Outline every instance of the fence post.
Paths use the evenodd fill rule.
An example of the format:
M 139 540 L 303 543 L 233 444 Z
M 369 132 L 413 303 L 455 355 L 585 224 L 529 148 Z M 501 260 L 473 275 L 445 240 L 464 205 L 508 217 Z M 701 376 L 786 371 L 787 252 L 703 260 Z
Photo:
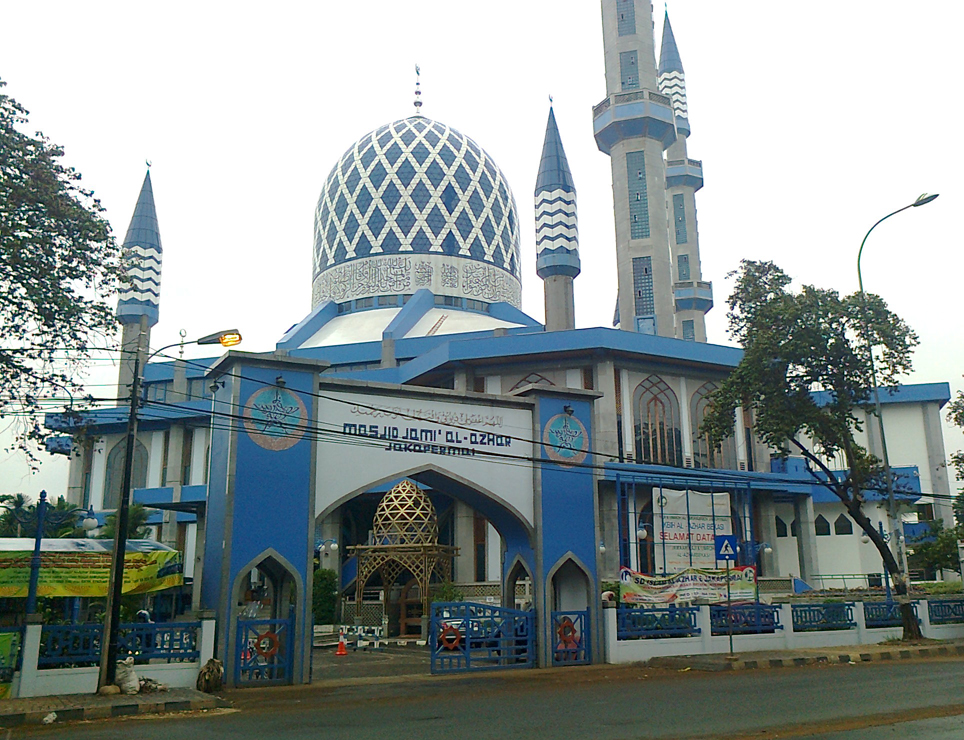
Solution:
M 39 666 L 38 667 L 42 627 L 42 615 L 32 614 L 26 615 L 21 654 L 21 670 L 18 697 L 30 697 L 37 696 L 39 678 L 38 674 Z
M 706 604 L 699 606 L 699 612 L 697 616 L 697 625 L 700 630 L 700 635 L 702 643 L 702 654 L 708 654 L 713 652 L 712 643 L 712 630 L 711 607 Z
M 608 664 L 617 663 L 616 656 L 618 648 L 617 643 L 617 606 L 615 602 L 607 601 L 602 602 L 603 612 L 603 640 L 604 662 Z
M 214 657 L 215 643 L 215 629 L 216 627 L 215 614 L 213 610 L 200 610 L 196 612 L 196 617 L 200 622 L 200 626 L 198 638 L 199 662 L 202 667 L 208 660 Z
M 795 633 L 793 626 L 793 616 L 792 605 L 789 603 L 781 603 L 780 608 L 781 614 L 780 618 L 783 629 L 784 642 L 786 649 L 793 649 L 796 645 Z
M 854 607 L 854 620 L 857 626 L 857 644 L 862 645 L 868 643 L 865 609 L 865 603 L 862 601 L 856 603 Z
M 929 602 L 927 599 L 922 599 L 918 601 L 918 616 L 920 620 L 920 625 L 922 636 L 926 638 L 932 638 L 932 627 L 930 619 Z

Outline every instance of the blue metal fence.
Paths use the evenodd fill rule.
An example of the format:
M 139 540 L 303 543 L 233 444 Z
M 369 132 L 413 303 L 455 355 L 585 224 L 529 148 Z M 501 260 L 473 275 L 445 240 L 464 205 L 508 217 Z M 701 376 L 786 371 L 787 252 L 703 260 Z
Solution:
M 681 637 L 699 635 L 701 631 L 697 626 L 698 607 L 658 607 L 636 608 L 621 606 L 617 608 L 617 639 L 621 640 L 672 637 Z
M 135 662 L 163 661 L 167 662 L 199 660 L 198 635 L 200 622 L 184 623 L 144 624 L 138 623 L 119 625 L 118 642 L 118 658 L 134 657 Z M 99 664 L 103 630 L 103 624 L 78 624 L 74 625 L 43 625 L 38 662 L 39 667 L 90 666 Z
M 964 600 L 958 599 L 930 599 L 928 602 L 929 617 L 931 624 L 940 624 L 959 623 L 964 622 Z
M 872 628 L 899 627 L 903 625 L 899 603 L 891 601 L 886 602 L 863 602 L 863 607 L 866 627 Z M 911 602 L 914 615 L 919 621 L 918 602 Z
M 791 604 L 793 627 L 794 632 L 848 630 L 857 626 L 854 617 L 854 603 L 807 603 L 807 604 Z
M 293 677 L 294 642 L 294 618 L 293 613 L 286 619 L 250 619 L 238 618 L 237 623 L 237 630 L 235 664 L 235 683 L 240 686 L 250 686 L 292 683 Z
M 468 602 L 437 602 L 432 604 L 429 643 L 432 674 L 506 668 L 529 668 L 535 666 L 535 641 L 534 612 L 484 605 Z
M 779 629 L 784 629 L 780 623 L 780 607 L 758 603 L 733 605 L 729 608 L 725 605 L 710 605 L 710 615 L 713 635 L 740 634 L 772 633 Z
M 588 610 L 581 611 L 555 611 L 551 612 L 553 632 L 552 665 L 578 665 L 591 663 L 591 632 L 589 614 Z

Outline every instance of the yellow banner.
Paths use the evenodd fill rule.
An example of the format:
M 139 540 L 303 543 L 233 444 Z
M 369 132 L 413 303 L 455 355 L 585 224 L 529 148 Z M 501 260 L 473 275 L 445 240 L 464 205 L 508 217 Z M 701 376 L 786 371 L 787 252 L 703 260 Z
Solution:
M 101 597 L 107 594 L 112 556 L 110 552 L 67 552 L 47 551 L 41 553 L 41 561 L 38 596 Z M 123 593 L 132 594 L 161 590 L 183 584 L 183 565 L 180 551 L 130 552 L 126 553 Z M 31 552 L 0 552 L 0 597 L 27 597 L 29 583 Z

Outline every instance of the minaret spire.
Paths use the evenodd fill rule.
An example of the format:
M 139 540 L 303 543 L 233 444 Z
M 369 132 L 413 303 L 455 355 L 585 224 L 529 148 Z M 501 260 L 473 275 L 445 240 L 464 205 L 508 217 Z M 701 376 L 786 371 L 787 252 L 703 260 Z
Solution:
M 416 115 L 421 115 L 420 110 L 423 104 L 421 100 L 420 79 L 420 68 L 417 63 L 415 66 L 416 80 L 414 105 Z
M 573 280 L 581 271 L 578 247 L 578 234 L 575 187 L 556 122 L 550 95 L 550 107 L 541 159 L 534 194 L 536 227 L 537 273 L 544 281 L 545 299 L 545 325 L 547 331 L 575 329 Z
M 664 20 L 658 74 L 660 92 L 671 100 L 678 136 L 666 151 L 666 202 L 671 214 L 670 245 L 673 260 L 675 324 L 676 336 L 681 339 L 702 342 L 706 342 L 705 315 L 713 306 L 711 284 L 702 280 L 696 214 L 695 192 L 703 186 L 702 162 L 688 158 L 687 139 L 690 134 L 684 72 L 680 55 L 667 11 Z
M 150 162 L 146 162 L 148 167 L 122 247 L 126 281 L 120 286 L 116 315 L 122 327 L 121 358 L 118 385 L 118 399 L 126 399 L 133 376 L 133 360 L 139 346 L 142 354 L 149 344 L 150 329 L 158 322 L 162 253 L 162 247 L 154 201 L 150 171 Z

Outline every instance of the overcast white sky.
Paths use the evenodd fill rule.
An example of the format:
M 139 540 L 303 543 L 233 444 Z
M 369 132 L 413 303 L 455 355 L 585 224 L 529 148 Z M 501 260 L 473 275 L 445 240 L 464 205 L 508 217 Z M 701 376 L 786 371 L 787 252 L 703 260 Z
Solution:
M 8 92 L 31 111 L 31 124 L 65 147 L 68 160 L 102 200 L 118 238 L 123 238 L 149 158 L 164 251 L 160 322 L 153 332 L 152 347 L 174 342 L 181 327 L 192 337 L 230 326 L 242 329 L 247 351 L 269 351 L 283 332 L 309 312 L 313 210 L 323 182 L 340 155 L 367 130 L 413 113 L 414 64 L 422 66 L 423 114 L 453 126 L 478 141 L 497 161 L 514 189 L 522 220 L 523 309 L 541 319 L 543 288 L 535 273 L 532 196 L 551 93 L 578 194 L 583 273 L 575 282 L 577 326 L 611 325 L 616 284 L 610 167 L 592 140 L 591 107 L 605 96 L 600 7 L 596 0 L 417 1 L 323 2 L 309 3 L 5 2 L 0 70 Z M 942 194 L 933 204 L 901 214 L 875 230 L 863 257 L 866 288 L 884 296 L 921 336 L 913 382 L 949 381 L 958 390 L 964 370 L 959 278 L 964 266 L 958 223 L 962 199 L 961 80 L 964 3 L 947 0 L 816 2 L 676 0 L 668 6 L 686 73 L 691 125 L 690 156 L 704 161 L 705 186 L 697 195 L 703 278 L 713 280 L 716 304 L 706 323 L 711 342 L 725 343 L 726 274 L 743 258 L 772 259 L 800 281 L 849 292 L 856 290 L 855 258 L 863 234 L 877 219 L 927 191 Z M 47 459 L 40 474 L 31 478 L 19 456 L 0 455 L 0 492 L 64 491 L 64 458 Z M 962 435 L 945 428 L 948 450 L 964 446 Z M 115 371 L 100 371 L 91 382 L 110 382 Z M 661 36 L 662 4 L 657 3 L 655 35 Z

